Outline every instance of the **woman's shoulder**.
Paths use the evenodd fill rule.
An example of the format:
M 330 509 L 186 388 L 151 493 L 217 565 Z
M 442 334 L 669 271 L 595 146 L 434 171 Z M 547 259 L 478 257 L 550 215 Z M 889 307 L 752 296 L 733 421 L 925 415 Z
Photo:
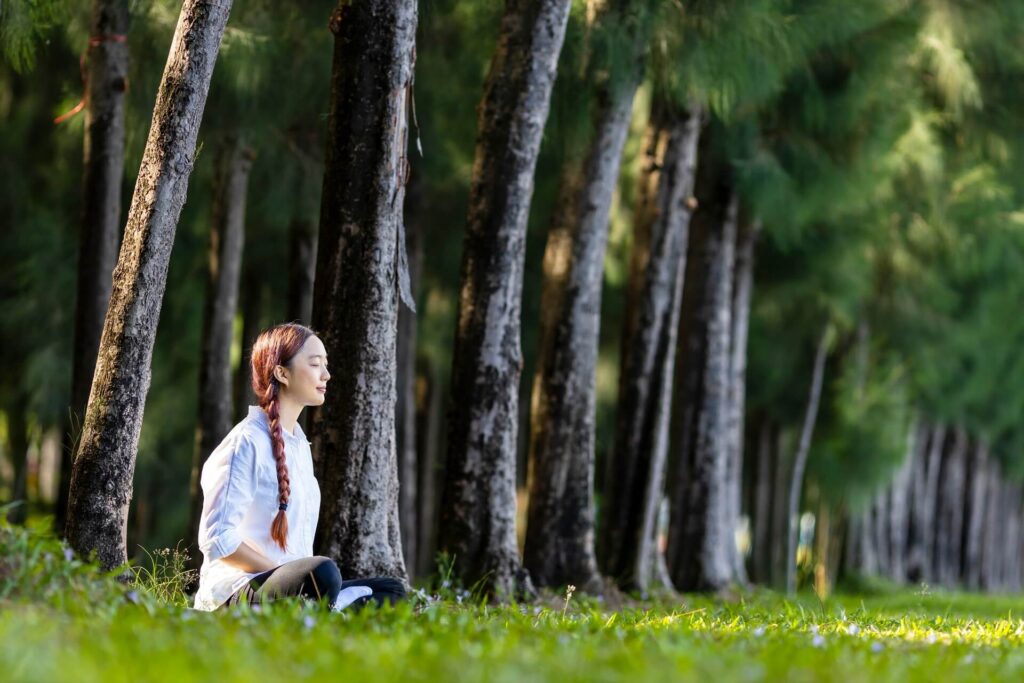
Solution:
M 258 462 L 268 455 L 272 456 L 270 438 L 265 428 L 251 417 L 247 416 L 232 428 L 210 456 L 211 460 L 215 457 L 226 459 L 237 457 L 254 459 Z

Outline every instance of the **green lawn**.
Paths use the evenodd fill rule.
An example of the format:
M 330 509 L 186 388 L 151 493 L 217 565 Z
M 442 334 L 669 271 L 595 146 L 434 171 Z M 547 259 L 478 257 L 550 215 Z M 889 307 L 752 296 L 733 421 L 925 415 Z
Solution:
M 729 603 L 689 596 L 682 602 L 608 613 L 599 602 L 573 597 L 564 611 L 553 599 L 543 606 L 490 607 L 418 598 L 395 609 L 344 615 L 325 614 L 295 603 L 224 613 L 201 613 L 171 604 L 145 590 L 129 591 L 76 561 L 69 562 L 56 544 L 37 542 L 0 527 L 0 669 L 0 679 L 10 681 L 188 681 L 198 678 L 221 681 L 328 680 L 588 681 L 613 680 L 776 681 L 1024 681 L 1024 622 L 1018 616 L 1019 598 L 907 591 L 864 597 L 842 595 L 821 604 L 812 596 L 791 603 L 763 591 Z

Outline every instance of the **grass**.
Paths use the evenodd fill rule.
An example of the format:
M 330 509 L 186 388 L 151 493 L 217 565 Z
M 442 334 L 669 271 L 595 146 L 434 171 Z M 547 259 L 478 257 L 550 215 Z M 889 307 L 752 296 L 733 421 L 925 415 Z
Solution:
M 578 595 L 535 605 L 489 606 L 456 600 L 453 592 L 436 601 L 421 595 L 395 609 L 331 615 L 293 601 L 215 614 L 183 608 L 181 595 L 167 588 L 166 573 L 153 566 L 126 587 L 74 558 L 68 560 L 59 543 L 0 525 L 0 671 L 6 681 L 176 681 L 202 679 L 225 681 L 338 679 L 356 681 L 602 681 L 606 680 L 761 681 L 1016 681 L 1024 678 L 1024 623 L 1016 615 L 1019 599 L 905 590 L 863 597 L 844 594 L 821 604 L 813 596 L 790 602 L 768 592 L 752 592 L 735 603 L 688 596 L 680 603 L 663 603 L 608 613 L 599 602 Z

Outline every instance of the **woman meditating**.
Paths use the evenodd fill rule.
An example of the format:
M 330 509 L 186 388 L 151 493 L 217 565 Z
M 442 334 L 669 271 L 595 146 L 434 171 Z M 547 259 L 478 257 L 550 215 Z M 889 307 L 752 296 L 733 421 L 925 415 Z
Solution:
M 310 446 L 297 420 L 304 407 L 322 405 L 330 377 L 324 344 L 310 329 L 298 324 L 282 324 L 260 334 L 251 351 L 252 385 L 260 406 L 250 406 L 247 417 L 236 425 L 209 457 L 202 470 L 201 483 L 204 498 L 198 534 L 199 547 L 204 556 L 195 603 L 196 609 L 209 610 L 242 602 L 253 604 L 288 596 L 302 596 L 339 611 L 349 605 L 393 603 L 405 595 L 402 583 L 390 577 L 343 581 L 337 566 L 330 558 L 312 555 L 313 540 L 320 507 L 320 490 L 314 475 Z

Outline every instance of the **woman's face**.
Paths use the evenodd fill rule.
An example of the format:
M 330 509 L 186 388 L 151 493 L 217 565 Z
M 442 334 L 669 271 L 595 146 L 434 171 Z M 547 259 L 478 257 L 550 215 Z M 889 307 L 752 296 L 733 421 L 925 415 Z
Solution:
M 325 347 L 317 336 L 311 336 L 292 359 L 287 367 L 279 366 L 277 372 L 283 396 L 303 406 L 321 406 L 325 399 L 326 387 L 330 377 Z

